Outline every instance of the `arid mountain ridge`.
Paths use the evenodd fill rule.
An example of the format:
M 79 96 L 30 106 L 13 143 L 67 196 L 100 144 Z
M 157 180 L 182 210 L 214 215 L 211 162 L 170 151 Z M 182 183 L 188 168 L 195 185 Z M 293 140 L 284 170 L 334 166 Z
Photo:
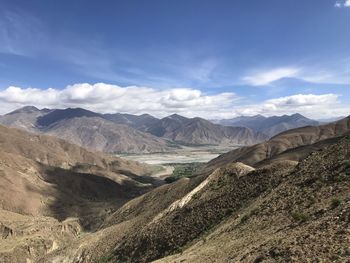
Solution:
M 267 138 L 262 133 L 255 132 L 248 128 L 240 127 L 227 127 L 214 124 L 206 120 L 199 118 L 194 118 L 190 119 L 177 115 L 172 115 L 162 119 L 158 119 L 146 114 L 140 116 L 127 114 L 101 114 L 79 108 L 58 109 L 50 110 L 46 109 L 40 110 L 32 106 L 27 106 L 0 117 L 0 123 L 7 126 L 20 128 L 28 131 L 53 135 L 90 149 L 111 153 L 132 153 L 167 152 L 172 151 L 182 145 L 250 145 L 261 141 Z

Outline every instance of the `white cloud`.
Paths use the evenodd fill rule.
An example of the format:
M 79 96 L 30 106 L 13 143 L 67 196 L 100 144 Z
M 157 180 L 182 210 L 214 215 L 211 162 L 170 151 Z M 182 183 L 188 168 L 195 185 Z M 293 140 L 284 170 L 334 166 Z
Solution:
M 322 68 L 288 67 L 283 67 L 281 68 L 276 68 L 265 70 L 255 71 L 255 73 L 244 77 L 242 79 L 244 83 L 249 85 L 256 86 L 274 85 L 273 81 L 277 81 L 284 78 L 292 78 L 308 82 L 326 84 L 324 83 L 341 84 L 349 84 L 349 77 L 348 70 L 333 70 Z
M 43 90 L 34 88 L 9 87 L 0 91 L 0 97 L 1 113 L 3 114 L 23 106 L 29 105 L 33 105 L 39 108 L 56 108 L 79 107 L 102 113 L 112 113 L 119 112 L 135 114 L 148 113 L 158 117 L 162 117 L 175 113 L 181 114 L 188 117 L 193 117 L 197 116 L 209 119 L 220 118 L 230 118 L 241 115 L 251 115 L 262 114 L 267 116 L 300 113 L 309 117 L 316 118 L 324 118 L 350 114 L 350 106 L 343 104 L 339 101 L 339 95 L 330 93 L 318 95 L 312 94 L 299 94 L 266 100 L 258 103 L 242 105 L 239 97 L 234 93 L 228 92 L 211 95 L 205 94 L 200 90 L 188 88 L 180 88 L 163 90 L 146 87 L 131 86 L 123 87 L 103 83 L 91 84 L 84 83 L 67 86 L 65 89 L 56 89 L 52 88 Z
M 248 105 L 245 107 L 236 109 L 236 115 L 253 115 L 260 114 L 268 116 L 288 114 L 299 113 L 308 117 L 317 119 L 321 118 L 325 118 L 339 116 L 350 115 L 350 106 L 343 104 L 339 101 L 339 95 L 330 93 L 328 94 L 323 94 L 319 95 L 311 94 L 300 94 L 272 99 L 267 100 L 261 103 L 252 105 Z
M 91 110 L 104 113 L 109 112 L 125 112 L 137 114 L 144 113 L 149 113 L 158 116 L 164 116 L 175 112 L 185 114 L 188 116 L 196 116 L 203 115 L 204 111 L 209 114 L 215 114 L 223 109 L 227 110 L 231 108 L 233 104 L 239 98 L 233 93 L 221 93 L 213 95 L 204 94 L 199 90 L 187 88 L 162 90 L 153 88 L 132 86 L 127 87 L 123 87 L 101 83 L 92 85 L 85 83 L 68 86 L 62 90 L 56 89 L 48 89 L 44 90 L 33 88 L 8 87 L 7 89 L 0 91 L 0 102 L 2 105 L 2 113 L 5 113 L 16 108 L 27 105 L 34 105 L 40 108 L 53 108 L 82 107 Z
M 298 94 L 296 95 L 288 96 L 275 99 L 273 99 L 266 101 L 266 103 L 281 107 L 293 107 L 323 105 L 323 106 L 337 103 L 337 98 L 338 100 L 339 95 L 333 94 L 325 94 L 321 95 L 307 94 L 306 95 L 302 94 Z
M 243 77 L 243 81 L 249 84 L 254 86 L 258 86 L 267 85 L 273 82 L 282 78 L 285 78 L 296 77 L 300 69 L 291 67 L 287 67 L 283 68 L 279 68 L 265 71 L 261 72 L 258 72 L 255 74 Z
M 350 7 L 350 0 L 341 0 L 339 1 L 338 1 L 335 3 L 335 7 L 339 8 L 346 7 Z

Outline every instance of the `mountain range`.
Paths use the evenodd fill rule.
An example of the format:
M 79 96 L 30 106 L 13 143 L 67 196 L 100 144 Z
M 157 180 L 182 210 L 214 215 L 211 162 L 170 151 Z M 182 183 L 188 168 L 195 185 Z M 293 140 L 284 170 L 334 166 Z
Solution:
M 216 124 L 201 118 L 186 118 L 176 114 L 160 119 L 151 116 L 146 114 L 140 116 L 128 114 L 101 114 L 79 108 L 55 109 L 44 109 L 40 110 L 32 106 L 28 106 L 9 113 L 0 117 L 0 123 L 7 126 L 20 128 L 28 131 L 56 136 L 81 146 L 94 150 L 112 153 L 133 153 L 170 152 L 182 145 L 248 145 L 257 143 L 267 138 L 265 135 L 245 127 L 228 127 Z
M 296 113 L 297 114 L 289 115 L 278 116 L 266 117 L 261 115 L 249 116 L 243 116 L 230 119 L 218 120 L 214 122 L 227 126 L 240 127 L 247 127 L 253 130 L 264 134 L 270 138 L 277 134 L 287 130 L 307 126 L 316 126 L 320 124 L 319 122 L 305 117 L 303 115 Z
M 153 121 L 149 124 L 146 123 L 142 125 L 141 130 L 152 134 L 158 137 L 166 138 L 178 143 L 195 145 L 208 144 L 212 144 L 217 145 L 221 144 L 230 145 L 240 144 L 242 145 L 253 144 L 266 138 L 263 134 L 255 132 L 248 128 L 240 127 L 228 127 L 214 124 L 207 120 L 200 118 L 187 118 L 177 114 L 174 114 L 156 121 Z
M 21 130 L 0 126 L 0 143 L 1 149 L 0 176 L 0 258 L 1 262 L 219 262 L 311 262 L 316 258 L 321 262 L 346 261 L 350 255 L 348 249 L 350 241 L 347 229 L 350 221 L 350 202 L 348 194 L 350 190 L 350 116 L 337 122 L 316 127 L 310 126 L 286 131 L 262 143 L 237 149 L 222 155 L 196 170 L 192 176 L 157 187 L 158 183 L 150 177 L 153 167 L 90 151 L 51 136 L 34 134 Z
M 239 117 L 232 119 L 210 121 L 200 118 L 188 118 L 175 114 L 159 119 L 147 114 L 137 115 L 117 113 L 113 114 L 102 114 L 79 108 L 55 109 L 44 109 L 40 110 L 32 106 L 26 106 L 0 117 L 0 123 L 7 126 L 20 128 L 32 132 L 48 134 L 59 137 L 89 149 L 111 153 L 139 153 L 172 152 L 182 145 L 252 145 L 266 140 L 281 132 L 291 129 L 306 126 L 317 126 L 319 122 L 306 118 L 300 114 L 266 117 L 260 115 L 249 117 Z

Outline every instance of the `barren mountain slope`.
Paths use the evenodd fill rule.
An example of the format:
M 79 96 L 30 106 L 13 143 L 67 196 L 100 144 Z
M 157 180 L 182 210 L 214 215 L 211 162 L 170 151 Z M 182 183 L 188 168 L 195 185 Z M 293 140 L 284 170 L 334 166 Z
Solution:
M 156 262 L 275 262 L 348 262 L 350 255 L 349 247 L 350 243 L 350 200 L 349 196 L 350 186 L 350 137 L 324 150 L 313 154 L 299 164 L 293 171 L 286 174 L 280 184 L 267 189 L 255 199 L 236 211 L 194 241 L 178 254 L 161 259 Z M 250 176 L 256 176 L 253 172 Z
M 78 240 L 72 244 L 63 247 L 41 258 L 40 262 L 59 262 L 65 260 L 72 262 L 79 258 L 82 262 L 98 262 L 104 260 L 116 246 L 125 241 L 128 236 L 132 235 L 151 222 L 156 215 L 161 213 L 169 207 L 174 202 L 182 198 L 200 184 L 204 178 L 198 177 L 192 179 L 184 178 L 172 184 L 164 185 L 155 189 L 154 190 L 134 199 L 127 203 L 121 208 L 107 218 L 99 231 L 87 235 L 83 240 Z
M 80 108 L 73 108 L 49 110 L 45 109 L 41 110 L 31 106 L 27 106 L 5 115 L 0 116 L 0 123 L 10 127 L 14 127 L 38 133 L 50 134 L 67 140 L 78 145 L 94 150 L 112 153 L 117 152 L 139 153 L 158 152 L 168 151 L 172 149 L 167 141 L 147 133 L 142 132 L 126 125 L 120 125 L 106 119 L 104 115 Z M 145 121 L 149 118 L 146 117 Z
M 297 162 L 287 161 L 280 161 L 256 170 L 241 163 L 231 163 L 216 170 L 207 177 L 196 177 L 190 180 L 184 179 L 172 184 L 163 186 L 143 196 L 129 202 L 109 217 L 103 229 L 89 236 L 82 242 L 70 247 L 55 251 L 39 262 L 45 262 L 66 258 L 68 262 L 74 258 L 86 262 L 150 262 L 157 259 L 161 262 L 263 262 L 307 262 L 316 258 L 324 262 L 338 261 L 343 262 L 349 255 L 348 247 L 350 243 L 348 232 L 350 221 L 350 200 L 348 194 L 350 187 L 350 151 L 350 138 L 343 138 L 340 142 L 325 149 L 312 154 L 297 166 Z
M 227 145 L 240 144 L 246 145 L 256 143 L 266 139 L 266 136 L 255 132 L 248 128 L 242 127 L 227 127 L 211 123 L 211 122 L 201 118 L 186 118 L 177 114 L 173 114 L 160 120 L 159 121 L 148 126 L 148 127 L 143 130 L 156 136 L 166 138 L 180 143 L 189 144 L 207 144 L 218 145 L 223 144 Z
M 310 145 L 326 139 L 338 137 L 350 132 L 350 116 L 337 122 L 319 126 L 311 126 L 294 129 L 284 132 L 272 138 L 268 141 L 248 147 L 244 147 L 231 151 L 216 158 L 209 162 L 206 168 L 210 171 L 216 168 L 231 162 L 236 161 L 242 162 L 249 165 L 254 165 L 266 159 L 273 158 L 273 157 L 286 151 L 292 149 L 302 146 Z M 304 155 L 299 156 L 295 154 L 291 160 L 298 160 L 304 157 Z
M 109 120 L 118 124 L 124 124 L 130 126 L 139 130 L 144 131 L 149 127 L 155 124 L 160 120 L 148 114 L 137 115 L 118 113 L 114 113 L 116 114 L 104 114 L 103 117 L 108 120 Z
M 296 262 L 316 255 L 328 262 L 336 253 L 342 260 L 346 255 L 346 248 L 349 244 L 347 232 L 341 232 L 348 223 L 349 202 L 347 193 L 350 189 L 349 173 L 350 143 L 349 138 L 344 138 L 337 144 L 311 155 L 295 168 L 298 162 L 288 161 L 277 161 L 272 164 L 256 169 L 241 163 L 229 163 L 215 170 L 208 176 L 203 175 L 188 179 L 183 179 L 171 184 L 160 187 L 129 202 L 108 216 L 97 232 L 87 234 L 66 245 L 62 245 L 40 258 L 39 262 L 60 262 L 64 260 L 68 262 L 149 262 L 182 251 L 184 253 L 162 259 L 166 262 L 174 262 L 188 260 L 192 262 L 207 261 L 216 259 L 220 262 L 250 262 L 266 258 L 271 261 L 274 257 L 281 262 L 291 261 Z M 322 244 L 326 244 L 328 251 L 323 248 Z
M 217 123 L 224 125 L 236 127 L 240 126 L 241 127 L 247 127 L 267 135 L 269 138 L 277 134 L 287 130 L 307 126 L 315 126 L 321 124 L 318 122 L 305 117 L 300 114 L 294 114 L 290 115 L 276 116 L 266 117 L 259 115 L 248 117 L 243 116 L 232 119 L 222 120 L 217 121 Z
M 146 166 L 137 163 L 124 160 L 120 158 L 112 157 L 99 152 L 89 151 L 85 149 L 61 139 L 56 138 L 52 136 L 30 133 L 14 128 L 10 128 L 0 125 L 0 139 L 1 153 L 4 152 L 21 156 L 46 165 L 64 168 L 74 168 L 80 165 L 88 164 L 92 167 L 94 166 L 115 172 L 115 171 L 128 170 L 133 173 L 138 174 L 143 173 Z
M 163 211 L 155 216 L 152 221 L 137 232 L 131 234 L 117 246 L 111 256 L 114 261 L 139 262 L 148 262 L 179 251 L 187 244 L 201 235 L 241 208 L 245 206 L 269 187 L 274 187 L 283 179 L 283 172 L 292 168 L 294 166 L 288 164 L 285 169 L 265 170 L 256 173 L 246 177 L 247 174 L 253 173 L 254 169 L 243 164 L 237 163 L 216 170 L 198 186 L 182 198 L 176 201 Z
M 230 145 L 238 144 L 243 145 L 250 145 L 261 141 L 267 138 L 263 136 L 264 135 L 251 131 L 253 130 L 243 127 L 227 127 L 214 124 L 206 120 L 199 118 L 194 118 L 188 122 L 180 128 L 173 131 L 169 136 L 175 141 L 176 141 L 194 144 L 214 144 L 221 145 L 219 144 Z
M 141 132 L 126 125 L 117 124 L 99 117 L 80 117 L 78 118 L 73 118 L 57 122 L 45 129 L 45 133 L 59 137 L 86 148 L 92 149 L 105 152 L 115 153 L 120 152 L 137 153 L 162 152 L 171 150 L 169 144 L 164 140 L 150 134 Z
M 32 134 L 16 129 L 0 126 L 0 145 L 1 149 L 0 156 L 1 174 L 2 172 L 1 183 L 3 193 L 2 198 L 3 208 L 23 213 L 34 214 L 41 214 L 41 207 L 45 202 L 39 198 L 46 196 L 56 198 L 54 191 L 68 191 L 73 194 L 80 194 L 88 196 L 100 195 L 98 194 L 120 197 L 126 199 L 138 194 L 140 190 L 149 188 L 149 186 L 141 184 L 142 179 L 137 176 L 142 175 L 146 175 L 151 171 L 148 166 L 114 157 L 107 156 L 101 153 L 91 152 L 63 140 L 48 136 Z M 28 198 L 27 194 L 29 195 L 34 194 L 42 201 L 35 204 L 36 197 Z M 25 206 L 26 202 L 31 202 L 35 203 L 33 206 Z M 110 190 L 103 188 L 113 186 Z M 78 201 L 72 199 L 72 203 Z M 57 187 L 52 187 L 54 183 Z M 52 193 L 49 189 L 53 189 Z M 16 196 L 18 198 L 10 198 Z M 78 189 L 75 189 L 75 184 Z
M 40 110 L 33 106 L 28 106 L 21 108 L 2 116 L 0 116 L 0 124 L 10 127 L 20 128 L 27 131 L 38 132 L 38 129 L 36 125 L 36 122 L 38 118 L 50 112 L 50 110 L 46 109 Z
M 254 164 L 257 168 L 227 160 L 223 164 L 212 163 L 212 172 L 199 175 L 191 179 L 182 179 L 172 184 L 165 185 L 125 203 L 130 198 L 148 190 L 152 187 L 135 181 L 145 168 L 137 164 L 90 152 L 59 139 L 27 133 L 19 130 L 0 127 L 0 143 L 3 148 L 0 165 L 2 192 L 5 197 L 0 215 L 3 219 L 0 229 L 7 240 L 1 242 L 0 259 L 6 262 L 25 262 L 26 258 L 39 262 L 148 262 L 159 259 L 165 262 L 175 262 L 186 260 L 193 262 L 217 260 L 221 262 L 259 262 L 263 260 L 282 262 L 297 262 L 317 256 L 324 261 L 342 260 L 348 256 L 346 248 L 350 245 L 347 232 L 342 230 L 349 228 L 349 197 L 350 183 L 349 178 L 350 138 L 340 138 L 341 134 L 347 133 L 349 128 L 349 118 L 336 123 L 316 128 L 309 127 L 284 133 L 272 139 L 281 144 L 282 152 L 276 151 L 266 163 L 261 155 Z M 318 150 L 300 163 L 277 158 L 282 155 L 304 156 L 311 152 L 308 148 Z M 36 215 L 35 223 L 25 216 L 19 226 L 19 213 Z M 14 198 L 15 192 L 22 193 L 21 198 Z M 52 233 L 50 237 L 45 229 L 51 229 Z
M 106 156 L 101 153 L 90 152 L 84 149 L 57 138 L 29 133 L 21 130 L 0 126 L 0 233 L 3 237 L 0 241 L 0 262 L 25 262 L 27 258 L 34 262 L 38 256 L 48 253 L 51 249 L 66 245 L 85 231 L 96 229 L 102 222 L 104 218 L 129 200 L 154 188 L 150 183 L 144 184 L 144 177 L 150 173 L 150 167 L 113 157 Z M 52 232 L 52 236 L 48 233 Z

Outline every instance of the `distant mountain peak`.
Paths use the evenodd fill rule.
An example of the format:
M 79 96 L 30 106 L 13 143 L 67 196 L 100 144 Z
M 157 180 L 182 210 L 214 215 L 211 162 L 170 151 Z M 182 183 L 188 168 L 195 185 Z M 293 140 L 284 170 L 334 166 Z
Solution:
M 194 117 L 196 118 L 192 118 L 192 121 L 198 122 L 202 122 L 206 123 L 211 122 L 207 120 L 200 117 Z
M 184 117 L 176 113 L 170 115 L 167 117 L 176 118 L 182 117 L 182 118 Z
M 249 117 L 252 118 L 258 118 L 265 119 L 266 117 L 260 114 L 255 115 Z M 250 116 L 241 116 L 244 117 L 248 117 Z
M 66 109 L 57 109 L 45 115 L 38 118 L 37 123 L 38 125 L 43 126 L 48 126 L 54 123 L 64 119 L 69 119 L 77 117 L 99 117 L 102 115 L 82 108 L 68 108 Z
M 306 126 L 312 126 L 319 125 L 319 122 L 308 118 L 304 116 L 299 113 L 295 113 L 291 115 L 286 115 L 265 117 L 261 115 L 249 116 L 242 116 L 231 119 L 224 120 L 220 120 L 215 122 L 224 125 L 229 126 L 240 127 L 238 126 L 246 127 L 250 128 L 258 132 L 265 134 L 269 137 L 272 137 L 279 133 L 287 130 L 301 127 Z
M 170 115 L 166 117 L 165 118 L 177 120 L 184 121 L 184 120 L 188 120 L 189 119 L 185 117 L 175 113 L 175 114 Z
M 30 113 L 40 111 L 39 109 L 34 106 L 24 106 L 24 107 L 17 109 L 7 114 L 8 115 L 19 113 Z
M 147 113 L 146 113 L 139 115 L 139 117 L 142 117 L 147 118 L 145 117 L 150 118 L 155 118 L 155 117 Z
M 290 116 L 292 117 L 305 118 L 306 118 L 306 117 L 299 113 L 295 113 Z M 288 116 L 287 114 L 286 116 Z

